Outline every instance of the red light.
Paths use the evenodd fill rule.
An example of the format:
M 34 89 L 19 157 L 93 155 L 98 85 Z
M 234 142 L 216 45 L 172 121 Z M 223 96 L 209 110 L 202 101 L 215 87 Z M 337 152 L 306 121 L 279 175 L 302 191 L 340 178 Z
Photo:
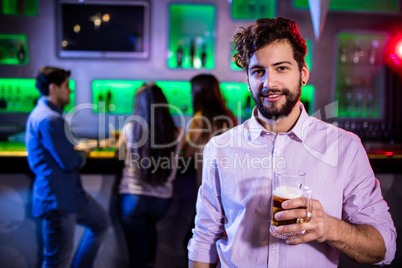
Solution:
M 395 48 L 395 51 L 397 55 L 401 60 L 402 58 L 402 41 L 398 42 Z
M 393 154 L 393 152 L 385 152 L 385 155 L 388 156 L 392 156 Z
M 394 72 L 398 73 L 402 73 L 402 34 L 398 33 L 400 34 L 396 34 L 388 40 L 385 50 L 385 64 L 393 70 Z

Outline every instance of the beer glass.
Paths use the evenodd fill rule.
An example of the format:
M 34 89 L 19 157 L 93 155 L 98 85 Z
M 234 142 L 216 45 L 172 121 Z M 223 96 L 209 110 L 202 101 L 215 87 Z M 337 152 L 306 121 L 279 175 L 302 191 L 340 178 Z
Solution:
M 299 237 L 305 233 L 305 230 L 300 232 L 279 234 L 277 228 L 282 225 L 286 225 L 300 223 L 309 221 L 308 215 L 311 215 L 312 209 L 312 200 L 311 189 L 305 185 L 305 172 L 296 170 L 283 170 L 274 171 L 272 197 L 271 202 L 272 206 L 271 213 L 271 220 L 270 231 L 273 236 L 282 239 L 290 239 Z M 274 217 L 277 212 L 283 211 L 282 204 L 286 200 L 299 198 L 300 197 L 304 197 L 307 199 L 306 218 L 298 218 L 290 220 L 278 221 Z

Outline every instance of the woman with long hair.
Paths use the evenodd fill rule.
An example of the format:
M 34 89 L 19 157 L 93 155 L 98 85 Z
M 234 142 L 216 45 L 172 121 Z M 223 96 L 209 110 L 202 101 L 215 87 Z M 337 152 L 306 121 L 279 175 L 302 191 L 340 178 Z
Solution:
M 144 84 L 136 93 L 134 105 L 134 112 L 129 123 L 123 128 L 119 144 L 125 143 L 126 154 L 125 165 L 123 169 L 122 179 L 119 186 L 119 213 L 127 244 L 130 263 L 130 267 L 145 267 L 149 264 L 154 262 L 156 251 L 156 223 L 163 218 L 169 207 L 173 193 L 172 181 L 176 178 L 176 161 L 184 131 L 176 127 L 169 112 L 167 101 L 161 89 L 154 84 Z
M 237 119 L 233 113 L 228 108 L 221 93 L 218 80 L 213 74 L 201 74 L 194 77 L 190 80 L 191 86 L 192 101 L 194 114 L 183 149 L 184 157 L 190 157 L 195 158 L 195 164 L 197 176 L 197 186 L 201 185 L 202 173 L 202 152 L 205 145 L 211 137 L 218 135 L 237 125 L 238 123 Z

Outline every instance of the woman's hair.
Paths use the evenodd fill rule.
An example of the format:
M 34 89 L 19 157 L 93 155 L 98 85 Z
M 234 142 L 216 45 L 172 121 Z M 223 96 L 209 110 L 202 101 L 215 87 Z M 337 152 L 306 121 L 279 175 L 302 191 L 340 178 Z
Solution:
M 177 143 L 176 133 L 177 129 L 169 112 L 167 101 L 161 89 L 153 83 L 147 83 L 140 87 L 136 94 L 134 104 L 134 115 L 140 117 L 144 120 L 141 124 L 138 119 L 133 121 L 133 139 L 132 144 L 139 144 L 139 146 L 131 146 L 131 152 L 136 154 L 136 160 L 140 167 L 141 180 L 153 185 L 157 185 L 164 184 L 171 173 L 174 163 L 173 158 Z M 161 165 L 161 163 L 167 163 L 168 160 L 169 165 Z
M 40 91 L 41 95 L 47 96 L 49 92 L 49 86 L 52 82 L 58 86 L 60 86 L 65 80 L 65 79 L 69 77 L 71 73 L 69 70 L 65 70 L 60 68 L 48 66 L 45 66 L 40 69 L 38 74 L 36 77 L 36 88 Z
M 249 61 L 256 51 L 264 47 L 277 41 L 284 42 L 288 41 L 293 50 L 293 56 L 297 63 L 300 71 L 305 63 L 304 57 L 305 57 L 307 50 L 306 42 L 301 36 L 297 25 L 295 21 L 285 18 L 280 17 L 276 18 L 269 18 L 259 19 L 253 24 L 246 28 L 241 27 L 239 32 L 236 33 L 233 40 L 235 46 L 234 48 L 237 52 L 233 57 L 233 61 L 247 73 L 249 66 Z
M 210 122 L 212 126 L 216 126 L 216 129 L 221 129 L 230 128 L 237 125 L 237 120 L 233 113 L 228 109 L 220 91 L 219 82 L 216 77 L 210 74 L 201 74 L 194 77 L 190 80 L 191 84 L 191 89 L 193 104 L 193 110 L 195 115 L 198 111 Z M 209 135 L 209 132 L 204 134 Z

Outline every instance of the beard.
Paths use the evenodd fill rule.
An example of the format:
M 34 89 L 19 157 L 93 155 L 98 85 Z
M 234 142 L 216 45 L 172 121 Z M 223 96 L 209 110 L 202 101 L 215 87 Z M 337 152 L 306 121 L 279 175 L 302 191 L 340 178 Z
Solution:
M 252 95 L 257 108 L 262 115 L 267 119 L 272 120 L 276 120 L 287 117 L 293 109 L 299 100 L 301 95 L 301 82 L 299 82 L 297 93 L 295 94 L 287 88 L 281 89 L 274 89 L 276 90 L 268 89 L 263 90 L 255 95 L 253 93 Z M 269 105 L 264 105 L 264 98 L 267 97 L 270 92 L 278 93 L 283 95 L 286 99 L 285 104 L 281 105 L 275 102 L 267 104 Z

